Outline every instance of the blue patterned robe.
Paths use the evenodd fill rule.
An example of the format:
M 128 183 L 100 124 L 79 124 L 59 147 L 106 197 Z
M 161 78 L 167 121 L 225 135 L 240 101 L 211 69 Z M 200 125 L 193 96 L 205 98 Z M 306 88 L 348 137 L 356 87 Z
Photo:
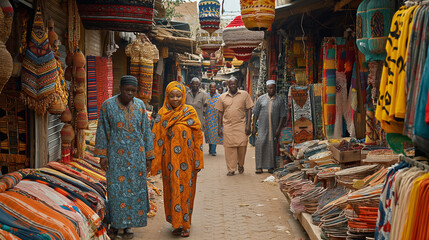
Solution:
M 211 94 L 207 94 L 207 104 L 206 123 L 205 136 L 207 144 L 214 144 L 219 145 L 223 144 L 223 140 L 218 135 L 218 111 L 215 107 L 220 95 L 220 94 L 216 93 L 212 98 Z
M 153 159 L 153 140 L 147 113 L 143 101 L 134 97 L 134 103 L 127 108 L 120 103 L 117 95 L 104 102 L 100 110 L 97 131 L 96 133 L 95 156 L 100 157 L 107 157 L 109 162 L 109 168 L 106 174 L 108 202 L 107 207 L 107 220 L 113 227 L 119 229 L 131 227 L 143 227 L 147 225 L 147 214 L 150 209 L 148 198 L 147 184 L 146 179 L 146 159 Z

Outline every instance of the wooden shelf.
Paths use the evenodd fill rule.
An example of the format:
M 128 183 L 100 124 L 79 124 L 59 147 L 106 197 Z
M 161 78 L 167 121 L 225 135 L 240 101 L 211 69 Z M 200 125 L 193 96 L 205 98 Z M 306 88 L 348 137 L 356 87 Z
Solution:
M 311 240 L 322 240 L 321 236 L 320 238 L 321 233 L 321 229 L 317 226 L 312 223 L 312 219 L 311 215 L 305 212 L 298 214 L 297 218 L 301 224 L 303 228 L 304 228 L 308 235 Z M 290 205 L 291 201 L 291 198 L 289 194 L 285 194 L 286 198 Z

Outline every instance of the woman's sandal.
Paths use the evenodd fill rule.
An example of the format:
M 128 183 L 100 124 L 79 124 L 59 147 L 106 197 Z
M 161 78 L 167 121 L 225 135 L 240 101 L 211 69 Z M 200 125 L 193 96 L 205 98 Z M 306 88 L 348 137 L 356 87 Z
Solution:
M 134 236 L 134 234 L 131 228 L 126 228 L 124 229 L 124 233 L 123 235 L 125 239 L 132 239 Z
M 172 233 L 174 236 L 181 236 L 183 229 L 181 228 L 177 228 L 173 230 Z
M 254 172 L 257 174 L 262 174 L 263 172 L 263 170 L 261 169 L 256 169 L 258 170 Z
M 181 237 L 189 237 L 190 235 L 190 230 L 189 229 L 187 230 L 183 230 L 181 234 Z

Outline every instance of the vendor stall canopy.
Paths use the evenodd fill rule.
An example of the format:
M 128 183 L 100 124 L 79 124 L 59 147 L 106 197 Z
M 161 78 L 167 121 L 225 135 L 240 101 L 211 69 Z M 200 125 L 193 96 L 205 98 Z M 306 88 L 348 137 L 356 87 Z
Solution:
M 198 5 L 199 7 L 199 19 L 202 30 L 203 29 L 209 33 L 209 35 L 219 29 L 220 19 L 220 4 L 218 0 L 201 0 Z
M 79 13 L 85 29 L 96 30 L 107 30 L 131 32 L 146 32 L 152 28 L 154 0 L 142 0 L 138 1 L 126 0 L 77 0 L 77 2 Z
M 240 0 L 241 11 L 242 19 L 246 28 L 252 31 L 261 31 L 269 29 L 274 21 L 275 15 L 275 0 Z

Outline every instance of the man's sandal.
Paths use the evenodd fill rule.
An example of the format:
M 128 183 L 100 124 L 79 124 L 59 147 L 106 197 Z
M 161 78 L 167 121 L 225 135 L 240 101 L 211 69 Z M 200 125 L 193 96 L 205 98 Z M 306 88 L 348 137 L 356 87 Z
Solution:
M 187 230 L 183 230 L 181 234 L 181 237 L 189 237 L 190 235 L 190 230 L 189 229 Z
M 173 230 L 172 233 L 174 236 L 181 236 L 183 229 L 181 228 L 177 228 Z

